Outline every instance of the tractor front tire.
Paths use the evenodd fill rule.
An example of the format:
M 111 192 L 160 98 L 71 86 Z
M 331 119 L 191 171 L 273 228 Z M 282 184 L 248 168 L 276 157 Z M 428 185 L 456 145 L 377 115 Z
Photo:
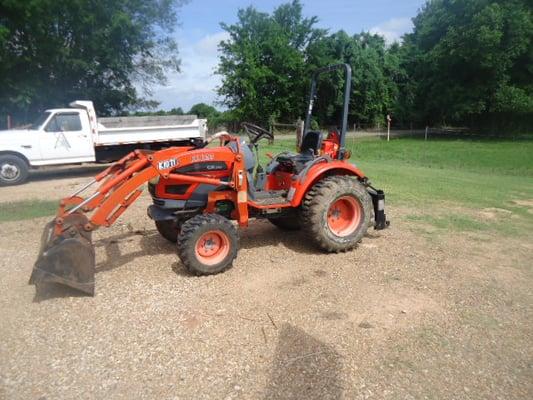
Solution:
M 178 236 L 179 228 L 174 220 L 160 220 L 155 222 L 156 228 L 160 235 L 172 243 L 176 243 Z
M 177 241 L 178 256 L 189 271 L 196 275 L 208 275 L 220 273 L 231 267 L 233 262 L 236 257 L 238 249 L 238 237 L 237 230 L 227 218 L 217 214 L 200 214 L 184 222 L 179 233 Z
M 366 234 L 373 211 L 371 198 L 363 184 L 356 177 L 348 176 L 330 176 L 321 180 L 310 189 L 305 196 L 302 205 L 303 226 L 309 238 L 321 249 L 327 252 L 338 252 L 353 249 L 362 238 Z

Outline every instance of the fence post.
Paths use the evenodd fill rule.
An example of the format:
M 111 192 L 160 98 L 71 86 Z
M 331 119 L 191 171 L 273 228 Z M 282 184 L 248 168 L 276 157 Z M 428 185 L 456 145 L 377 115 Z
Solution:
M 304 125 L 304 121 L 299 118 L 298 119 L 296 123 L 296 146 L 299 152 L 303 135 Z
M 12 128 L 12 122 L 11 115 L 9 114 L 7 114 L 7 128 L 8 130 Z
M 391 118 L 390 114 L 387 114 L 387 141 L 391 140 L 390 139 L 390 130 Z
M 428 135 L 428 126 L 426 126 L 425 131 L 425 141 L 427 141 Z

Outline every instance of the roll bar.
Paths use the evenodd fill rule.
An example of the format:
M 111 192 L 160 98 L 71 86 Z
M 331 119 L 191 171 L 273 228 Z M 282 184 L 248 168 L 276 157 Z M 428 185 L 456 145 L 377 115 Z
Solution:
M 304 125 L 303 136 L 305 136 L 309 130 L 314 102 L 316 96 L 318 76 L 322 74 L 331 72 L 338 69 L 344 69 L 345 73 L 344 98 L 343 108 L 340 137 L 340 146 L 338 159 L 342 160 L 344 158 L 345 150 L 345 139 L 347 127 L 348 111 L 350 98 L 351 82 L 351 68 L 349 64 L 343 63 L 326 66 L 316 70 L 313 75 L 311 84 L 308 107 Z

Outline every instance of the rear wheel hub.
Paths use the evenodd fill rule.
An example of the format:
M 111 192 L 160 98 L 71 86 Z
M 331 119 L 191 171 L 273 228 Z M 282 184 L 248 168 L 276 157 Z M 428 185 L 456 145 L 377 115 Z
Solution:
M 357 228 L 361 220 L 362 212 L 360 203 L 355 197 L 349 196 L 342 196 L 333 202 L 330 207 L 327 214 L 327 221 L 329 229 L 337 236 L 342 237 L 351 235 Z

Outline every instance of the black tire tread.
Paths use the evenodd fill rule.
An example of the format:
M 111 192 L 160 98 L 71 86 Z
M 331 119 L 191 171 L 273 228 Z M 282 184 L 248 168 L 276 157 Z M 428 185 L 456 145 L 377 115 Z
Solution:
M 176 222 L 173 220 L 162 220 L 158 221 L 155 221 L 156 228 L 160 235 L 170 242 L 175 244 L 177 241 L 179 228 L 176 226 Z

